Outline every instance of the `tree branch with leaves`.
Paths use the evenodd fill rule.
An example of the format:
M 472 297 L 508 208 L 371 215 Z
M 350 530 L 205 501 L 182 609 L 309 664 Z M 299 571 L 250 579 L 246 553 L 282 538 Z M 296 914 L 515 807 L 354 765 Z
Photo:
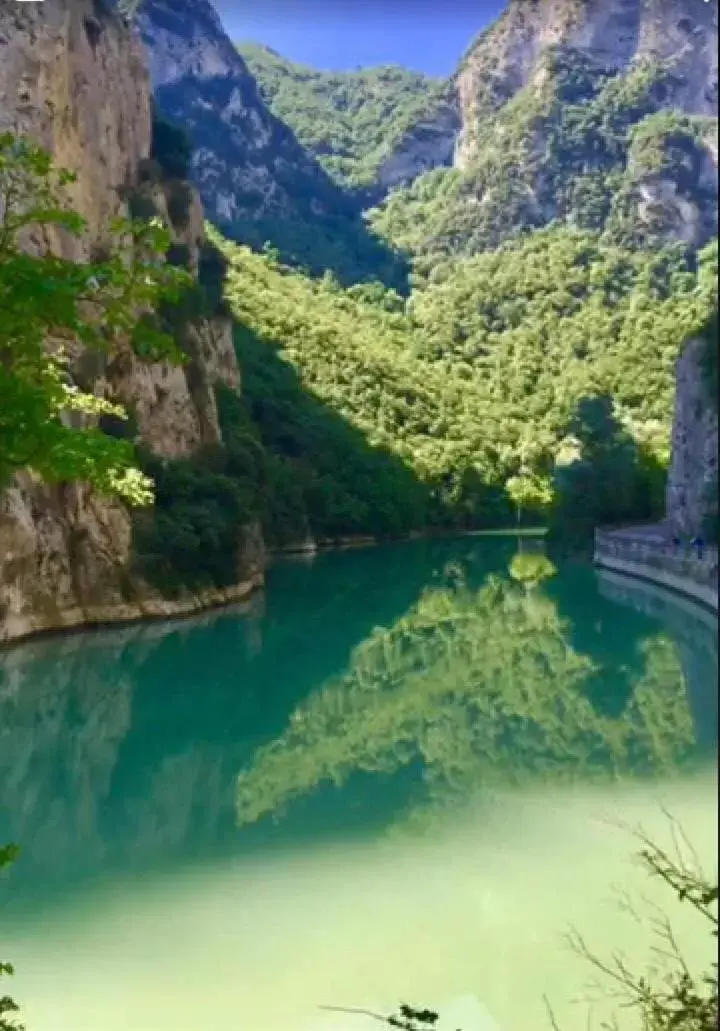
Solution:
M 19 1012 L 19 1005 L 8 995 L 0 995 L 0 1031 L 25 1031 L 25 1027 L 16 1020 Z M 14 845 L 0 846 L 0 871 L 11 864 L 17 858 L 18 850 Z M 11 963 L 0 961 L 0 978 L 14 975 L 14 969 Z
M 171 337 L 164 333 L 154 312 L 161 300 L 176 300 L 191 281 L 188 273 L 164 263 L 171 237 L 159 220 L 146 223 L 117 218 L 107 227 L 113 245 L 102 261 L 79 262 L 50 253 L 29 254 L 26 234 L 56 232 L 80 239 L 87 231 L 87 222 L 66 205 L 65 189 L 75 178 L 71 172 L 55 168 L 49 154 L 26 139 L 7 133 L 0 135 L 0 415 L 0 488 L 7 486 L 18 471 L 29 468 L 47 482 L 83 481 L 134 506 L 152 501 L 152 484 L 136 467 L 133 443 L 104 434 L 97 424 L 101 416 L 127 417 L 123 408 L 112 400 L 80 389 L 73 379 L 72 362 L 83 348 L 111 356 L 125 346 L 144 360 L 182 362 L 183 357 Z

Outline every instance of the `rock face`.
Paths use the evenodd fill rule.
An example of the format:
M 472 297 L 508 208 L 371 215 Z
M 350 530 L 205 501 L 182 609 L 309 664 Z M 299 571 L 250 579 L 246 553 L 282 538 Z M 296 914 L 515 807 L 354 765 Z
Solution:
M 377 184 L 382 195 L 386 194 L 395 187 L 412 182 L 423 173 L 439 167 L 450 166 L 455 158 L 457 138 L 461 123 L 458 107 L 453 103 L 449 102 L 439 107 L 431 116 L 413 126 L 394 147 L 392 152 L 378 169 Z
M 71 189 L 72 204 L 88 221 L 90 231 L 84 242 L 64 240 L 66 254 L 69 246 L 79 257 L 101 238 L 104 225 L 122 210 L 118 189 L 135 183 L 139 161 L 149 152 L 151 129 L 149 81 L 142 50 L 138 40 L 112 16 L 103 3 L 90 0 L 57 0 L 44 4 L 0 4 L 0 129 L 31 134 L 52 153 L 57 164 L 77 172 L 77 181 Z
M 717 116 L 717 5 L 683 0 L 510 0 L 504 13 L 471 47 L 456 78 L 464 130 L 455 160 L 460 168 L 471 160 L 482 143 L 474 131 L 487 111 L 501 106 L 537 77 L 543 55 L 552 47 L 568 48 L 581 54 L 596 68 L 622 74 L 640 60 L 672 61 L 677 80 L 673 91 L 672 104 L 689 113 Z
M 718 469 L 718 420 L 717 407 L 711 399 L 702 359 L 705 342 L 699 339 L 690 341 L 677 363 L 676 385 L 676 397 L 672 436 L 672 457 L 667 490 L 667 516 L 674 533 L 693 536 L 703 533 L 705 521 L 711 511 L 713 487 L 717 491 Z
M 47 242 L 80 259 L 103 242 L 109 218 L 125 212 L 123 196 L 138 185 L 140 163 L 148 156 L 151 142 L 150 87 L 140 40 L 99 0 L 56 0 L 47 4 L 0 5 L 0 128 L 31 133 L 51 153 L 58 164 L 78 172 L 72 202 L 88 221 L 88 236 L 81 244 L 58 238 Z M 43 486 L 24 473 L 0 498 L 0 644 L 42 629 L 188 611 L 241 596 L 262 580 L 262 544 L 256 527 L 249 527 L 236 558 L 238 582 L 234 588 L 166 601 L 154 589 L 131 574 L 131 520 L 123 506 L 93 494 L 85 485 Z M 127 352 L 107 363 L 89 355 L 81 356 L 75 372 L 84 385 L 133 407 L 143 441 L 163 457 L 185 457 L 203 444 L 220 440 L 213 386 L 218 379 L 238 389 L 239 377 L 228 320 L 218 318 L 189 326 L 191 363 L 182 369 L 161 363 L 146 365 Z M 192 268 L 203 240 L 203 211 L 198 199 L 191 196 L 185 225 L 173 228 L 175 242 L 188 247 Z M 168 210 L 162 187 L 156 187 L 155 210 Z
M 429 255 L 429 266 L 449 252 L 471 254 L 497 247 L 507 239 L 554 222 L 607 233 L 613 241 L 634 246 L 658 246 L 672 239 L 700 248 L 717 233 L 717 5 L 696 0 L 510 0 L 502 16 L 472 43 L 454 79 L 461 120 L 453 169 L 430 180 L 424 177 L 391 198 L 370 223 L 399 245 Z
M 147 49 L 156 103 L 164 116 L 185 129 L 193 146 L 191 178 L 199 191 L 209 218 L 229 237 L 258 246 L 269 240 L 291 257 L 313 267 L 312 248 L 308 242 L 320 236 L 326 237 L 339 267 L 334 270 L 342 277 L 362 263 L 373 246 L 354 201 L 330 179 L 317 161 L 299 143 L 290 128 L 272 114 L 261 97 L 255 81 L 208 0 L 145 0 L 136 19 Z
M 153 87 L 161 112 L 188 131 L 194 148 L 192 162 L 193 174 L 210 218 L 227 230 L 242 218 L 255 218 L 266 213 L 285 215 L 293 208 L 293 199 L 282 182 L 283 170 L 290 170 L 316 194 L 320 193 L 321 172 L 295 141 L 290 131 L 270 114 L 260 98 L 255 82 L 237 51 L 228 38 L 214 9 L 206 0 L 151 0 L 143 4 L 136 20 L 147 49 Z

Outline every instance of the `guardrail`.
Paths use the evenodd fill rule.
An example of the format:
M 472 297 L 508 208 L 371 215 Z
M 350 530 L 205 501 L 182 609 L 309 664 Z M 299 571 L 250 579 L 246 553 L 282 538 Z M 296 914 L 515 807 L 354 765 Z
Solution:
M 601 565 L 603 558 L 645 566 L 689 581 L 701 587 L 718 592 L 718 550 L 716 546 L 679 543 L 635 535 L 630 531 L 606 531 L 596 530 L 595 535 L 595 562 Z

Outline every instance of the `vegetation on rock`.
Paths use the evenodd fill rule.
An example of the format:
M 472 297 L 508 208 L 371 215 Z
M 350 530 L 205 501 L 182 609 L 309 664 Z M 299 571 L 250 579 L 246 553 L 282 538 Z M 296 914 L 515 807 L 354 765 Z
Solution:
M 183 274 L 161 262 L 170 238 L 158 223 L 117 220 L 109 227 L 112 247 L 104 247 L 99 261 L 79 262 L 50 253 L 37 256 L 21 244 L 35 233 L 55 230 L 78 237 L 84 233 L 86 222 L 64 204 L 62 191 L 74 178 L 69 172 L 55 169 L 47 152 L 11 134 L 0 135 L 0 468 L 0 487 L 8 485 L 16 471 L 31 469 L 46 481 L 84 481 L 109 494 L 118 495 L 133 505 L 150 501 L 152 484 L 138 471 L 131 441 L 104 433 L 98 422 L 104 417 L 125 419 L 125 411 L 110 399 L 81 390 L 72 379 L 72 364 L 80 346 L 108 358 L 120 347 L 132 347 L 139 356 L 151 360 L 180 358 L 170 337 L 160 330 L 153 315 L 138 316 L 137 311 L 149 311 L 164 297 L 175 297 L 185 281 Z
M 243 375 L 243 396 L 220 390 L 219 408 L 225 444 L 188 460 L 162 463 L 144 454 L 143 477 L 127 480 L 147 500 L 150 475 L 158 481 L 158 507 L 136 524 L 136 556 L 145 572 L 162 583 L 226 584 L 233 568 L 225 561 L 250 521 L 260 520 L 269 544 L 361 534 L 392 538 L 415 530 L 498 526 L 524 514 L 587 530 L 598 522 L 657 517 L 662 510 L 676 359 L 685 340 L 710 320 L 716 307 L 711 286 L 716 253 L 711 244 L 698 262 L 680 243 L 650 249 L 613 241 L 600 229 L 554 225 L 473 256 L 444 255 L 426 275 L 419 267 L 409 298 L 376 281 L 347 287 L 327 272 L 320 280 L 284 265 L 270 247 L 261 255 L 214 236 L 201 250 L 198 282 L 189 282 L 187 249 L 170 246 L 166 266 L 149 257 L 147 282 L 115 258 L 101 265 L 78 265 L 20 255 L 8 229 L 4 266 L 9 304 L 25 305 L 20 266 L 45 277 L 67 273 L 76 308 L 44 306 L 34 329 L 35 361 L 54 375 L 52 404 L 85 405 L 84 413 L 105 417 L 101 426 L 70 429 L 59 415 L 41 425 L 59 436 L 56 450 L 42 442 L 43 456 L 53 454 L 55 478 L 88 480 L 108 490 L 117 483 L 94 473 L 85 453 L 76 457 L 66 443 L 89 442 L 96 460 L 132 468 L 131 440 L 103 431 L 119 413 L 111 403 L 70 389 L 41 341 L 57 331 L 72 332 L 86 344 L 106 346 L 109 327 L 135 333 L 137 350 L 151 358 L 159 341 L 179 354 L 186 323 L 230 310 L 236 321 L 236 346 Z M 157 213 L 151 196 L 154 182 L 170 173 L 179 189 L 189 156 L 186 136 L 156 115 L 152 161 L 135 200 L 147 220 Z M 32 462 L 17 435 L 28 423 L 15 417 L 3 441 L 5 475 Z M 13 145 L 14 161 L 41 161 L 31 172 L 34 189 L 51 189 L 47 159 Z M 47 201 L 39 215 L 23 208 L 21 226 L 43 217 L 79 231 L 82 223 Z M 135 254 L 169 243 L 157 226 L 134 224 Z M 110 313 L 101 334 L 80 316 L 89 283 L 97 283 L 92 303 Z M 159 318 L 134 321 L 127 313 L 130 296 L 157 304 Z M 183 222 L 188 201 L 178 195 L 173 221 Z M 158 291 L 174 286 L 173 298 L 159 302 Z M 47 456 L 41 473 L 51 475 Z M 24 334 L 34 326 L 23 317 Z
M 489 94 L 478 99 L 476 121 L 466 129 L 482 140 L 463 169 L 437 169 L 391 195 L 371 216 L 371 224 L 389 240 L 416 256 L 417 269 L 426 274 L 449 254 L 474 254 L 556 222 L 603 233 L 610 242 L 641 247 L 662 245 L 676 227 L 668 222 L 674 207 L 659 196 L 655 203 L 644 202 L 641 187 L 652 190 L 661 179 L 673 183 L 679 197 L 693 200 L 703 217 L 694 243 L 702 245 L 713 236 L 717 215 L 716 190 L 702 173 L 707 156 L 705 138 L 717 121 L 682 114 L 665 106 L 674 83 L 672 69 L 660 63 L 640 62 L 625 74 L 601 73 L 581 52 L 559 47 L 547 49 L 532 82 L 509 99 L 495 96 L 492 76 L 476 76 Z
M 320 71 L 288 60 L 266 46 L 243 42 L 238 49 L 258 83 L 262 95 L 275 115 L 291 127 L 299 140 L 317 159 L 338 184 L 356 191 L 374 187 L 379 167 L 405 135 L 448 100 L 448 83 L 398 66 L 382 66 L 347 72 Z

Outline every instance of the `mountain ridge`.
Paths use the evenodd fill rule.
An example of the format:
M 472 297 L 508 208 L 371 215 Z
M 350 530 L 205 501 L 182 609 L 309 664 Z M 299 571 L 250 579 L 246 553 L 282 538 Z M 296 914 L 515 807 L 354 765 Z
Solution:
M 389 281 L 402 276 L 401 263 L 388 247 L 368 230 L 355 202 L 332 181 L 320 164 L 298 142 L 292 129 L 275 117 L 262 100 L 255 81 L 208 0 L 145 0 L 134 18 L 146 48 L 156 104 L 163 116 L 184 128 L 192 144 L 191 177 L 199 191 L 210 220 L 230 237 L 260 248 L 267 240 L 291 260 L 318 273 L 330 267 L 342 281 L 369 278 L 376 269 Z
M 272 112 L 293 126 L 301 142 L 314 154 L 338 184 L 357 194 L 365 206 L 378 201 L 393 187 L 416 178 L 421 172 L 452 162 L 456 136 L 460 126 L 459 113 L 447 79 L 431 77 L 398 65 L 386 64 L 342 72 L 322 71 L 288 59 L 262 44 L 245 42 L 237 45 Z

